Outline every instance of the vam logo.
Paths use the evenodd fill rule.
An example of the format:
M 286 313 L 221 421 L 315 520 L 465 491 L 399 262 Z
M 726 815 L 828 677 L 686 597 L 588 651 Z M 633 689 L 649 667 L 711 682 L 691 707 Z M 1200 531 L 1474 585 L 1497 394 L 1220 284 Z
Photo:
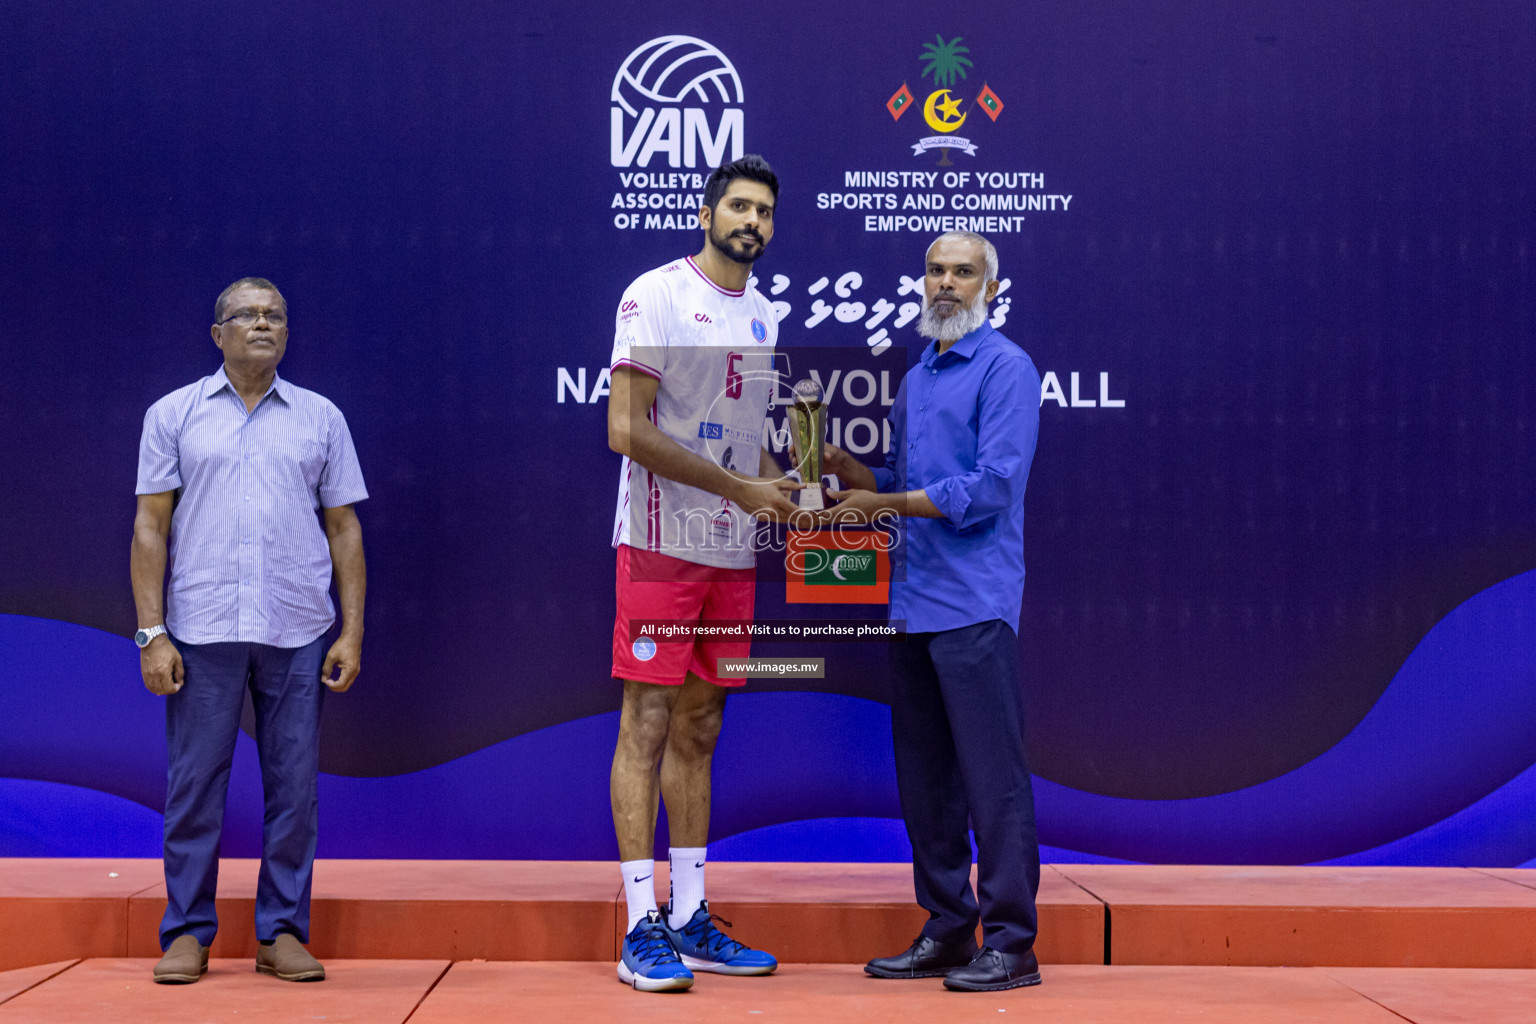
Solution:
M 648 167 L 653 158 L 663 153 L 670 168 L 703 166 L 711 169 L 744 154 L 744 95 L 741 79 L 731 62 L 713 45 L 691 36 L 667 35 L 643 43 L 627 57 L 614 79 L 611 96 L 611 163 L 615 168 Z

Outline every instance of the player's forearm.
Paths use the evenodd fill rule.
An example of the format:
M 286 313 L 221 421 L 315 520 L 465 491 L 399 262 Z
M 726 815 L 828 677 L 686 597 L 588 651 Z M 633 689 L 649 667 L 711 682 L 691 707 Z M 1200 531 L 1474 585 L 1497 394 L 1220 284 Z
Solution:
M 623 438 L 623 446 L 614 448 L 654 474 L 731 499 L 735 497 L 741 478 L 713 462 L 689 451 L 667 436 L 647 419 L 630 425 Z
M 167 560 L 166 538 L 155 530 L 136 524 L 130 551 L 130 573 L 138 627 L 143 628 L 163 624 L 164 579 Z

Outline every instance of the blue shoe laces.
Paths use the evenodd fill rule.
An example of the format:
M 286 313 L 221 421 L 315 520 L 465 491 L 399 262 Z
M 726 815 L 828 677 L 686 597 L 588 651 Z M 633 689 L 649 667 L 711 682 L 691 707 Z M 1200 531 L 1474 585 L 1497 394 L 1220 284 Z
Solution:
M 635 929 L 627 936 L 626 940 L 633 958 L 639 963 L 645 966 L 654 966 L 660 964 L 681 962 L 678 956 L 660 923 L 659 918 L 648 917 L 637 924 Z
M 718 921 L 727 928 L 733 927 L 732 923 L 717 915 L 707 912 L 707 904 L 702 907 L 682 930 L 682 934 L 687 935 L 690 940 L 695 942 L 716 962 L 727 962 L 750 948 L 726 935 L 712 925 L 712 921 Z

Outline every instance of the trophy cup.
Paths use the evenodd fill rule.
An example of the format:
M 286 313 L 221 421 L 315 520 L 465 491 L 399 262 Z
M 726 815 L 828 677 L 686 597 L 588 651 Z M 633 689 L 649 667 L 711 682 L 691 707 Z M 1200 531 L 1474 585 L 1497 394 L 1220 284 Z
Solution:
M 807 510 L 820 510 L 826 508 L 822 482 L 822 464 L 826 427 L 826 409 L 823 403 L 823 389 L 814 379 L 803 379 L 792 387 L 793 401 L 789 408 L 795 447 L 804 486 L 799 492 L 798 507 Z

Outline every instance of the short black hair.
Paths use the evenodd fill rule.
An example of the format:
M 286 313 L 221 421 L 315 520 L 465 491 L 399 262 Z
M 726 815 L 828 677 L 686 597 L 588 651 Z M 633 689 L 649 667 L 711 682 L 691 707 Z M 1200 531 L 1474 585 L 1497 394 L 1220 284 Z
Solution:
M 224 320 L 225 303 L 231 293 L 242 288 L 250 288 L 268 290 L 276 294 L 282 300 L 286 311 L 286 302 L 281 293 L 273 283 L 265 278 L 252 276 L 242 278 L 232 283 L 223 290 L 216 299 L 215 308 L 215 323 Z
M 742 178 L 767 184 L 776 202 L 779 194 L 778 178 L 768 163 L 759 154 L 749 154 L 722 165 L 711 173 L 705 184 L 702 205 L 714 209 L 727 190 L 732 181 Z

